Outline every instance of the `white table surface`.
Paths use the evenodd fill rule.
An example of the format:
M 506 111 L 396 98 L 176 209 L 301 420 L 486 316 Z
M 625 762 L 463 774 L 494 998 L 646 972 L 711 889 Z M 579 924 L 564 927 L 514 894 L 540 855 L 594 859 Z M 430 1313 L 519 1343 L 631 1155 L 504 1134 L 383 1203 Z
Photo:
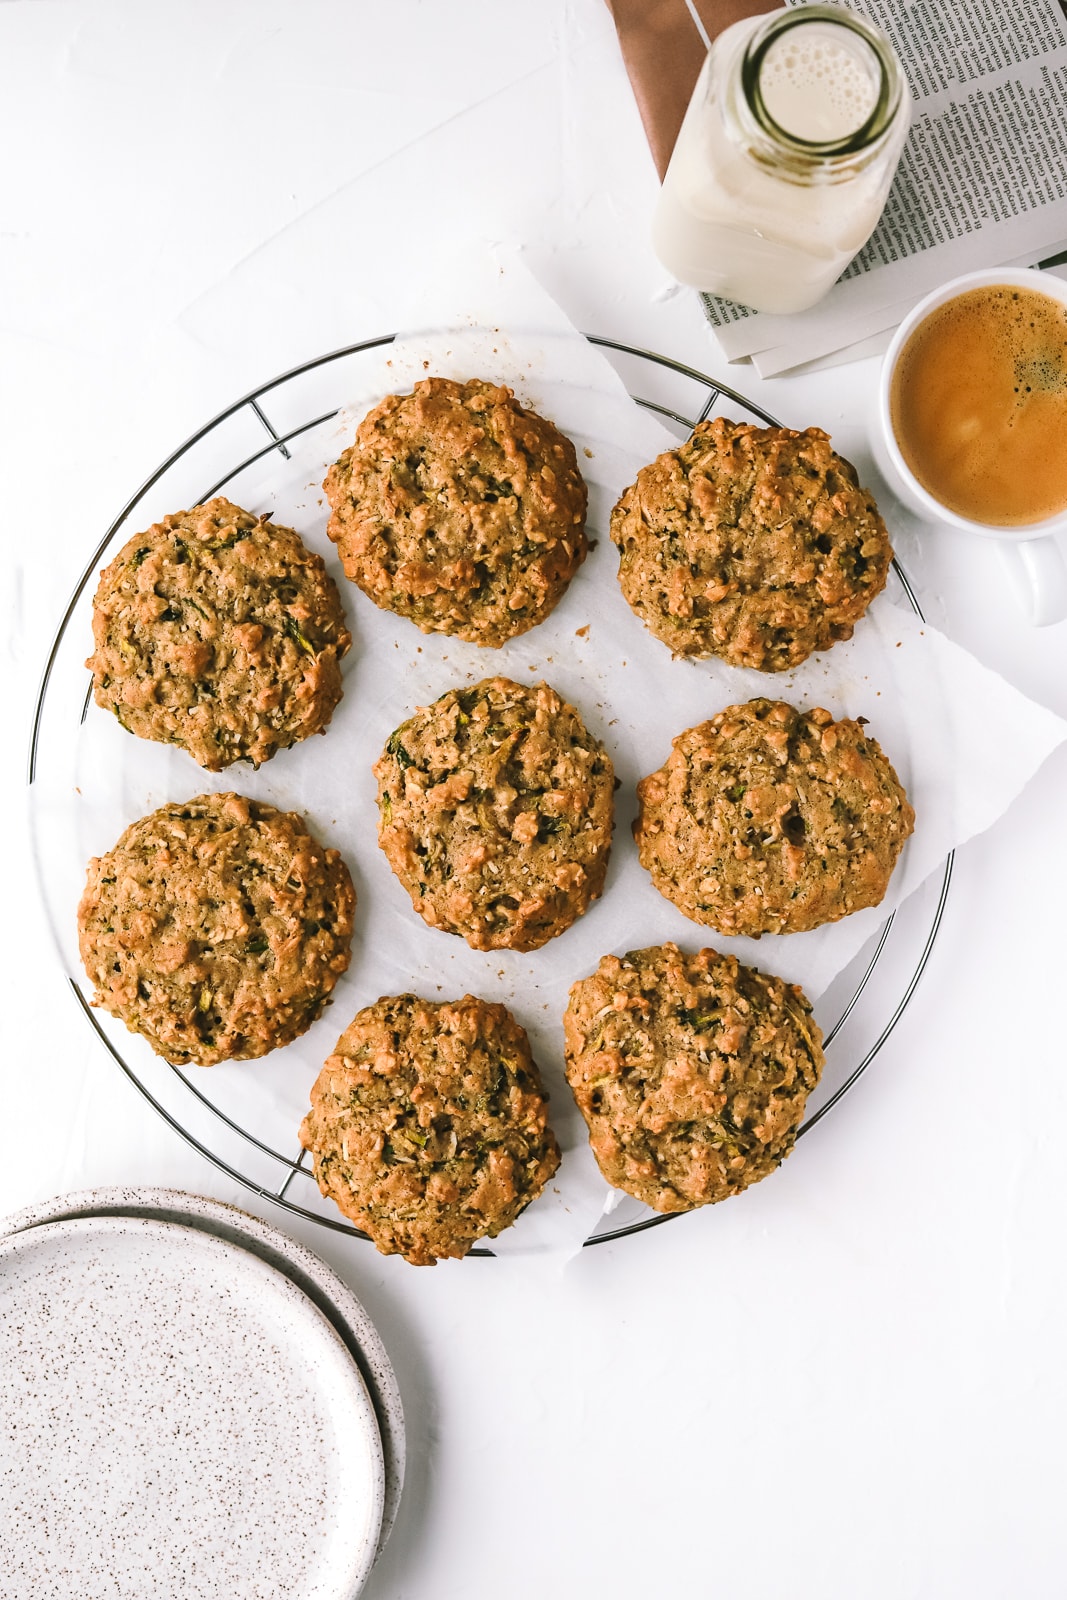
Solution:
M 23 832 L 28 714 L 47 643 L 78 571 L 122 501 L 178 440 L 242 391 L 305 356 L 392 327 L 398 298 L 466 237 L 515 243 L 579 326 L 653 347 L 728 378 L 693 296 L 669 290 L 647 242 L 655 178 L 603 0 L 228 0 L 114 4 L 17 1 L 0 5 L 0 380 L 5 521 L 6 865 L 0 1214 L 62 1190 L 100 1184 L 172 1184 L 240 1203 L 289 1228 L 339 1268 L 375 1317 L 395 1360 L 408 1411 L 410 1479 L 394 1537 L 366 1592 L 374 1600 L 521 1600 L 731 1595 L 732 1600 L 882 1600 L 1062 1596 L 1067 1552 L 1063 1485 L 1067 1068 L 1063 1024 L 1067 753 L 1062 747 L 995 828 L 963 848 L 942 936 L 915 1001 L 867 1077 L 771 1181 L 733 1202 L 583 1255 L 562 1271 L 528 1262 L 467 1261 L 419 1271 L 253 1201 L 171 1134 L 111 1064 L 68 999 L 36 903 Z M 1034 632 L 1014 605 L 995 547 L 896 520 L 897 542 L 932 620 L 1035 699 L 1067 714 L 1067 625 Z M 732 379 L 792 424 L 822 423 L 867 476 L 875 361 L 763 385 L 745 368 Z

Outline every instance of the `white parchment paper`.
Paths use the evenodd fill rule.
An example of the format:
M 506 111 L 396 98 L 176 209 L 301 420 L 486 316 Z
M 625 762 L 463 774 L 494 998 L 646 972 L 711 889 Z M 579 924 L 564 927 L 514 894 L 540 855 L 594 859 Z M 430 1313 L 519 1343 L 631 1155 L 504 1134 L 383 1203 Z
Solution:
M 411 332 L 370 359 L 364 385 L 340 419 L 294 442 L 288 463 L 274 454 L 227 487 L 231 498 L 295 527 L 327 558 L 345 597 L 355 642 L 345 670 L 346 695 L 327 734 L 281 754 L 254 774 L 243 767 L 210 778 L 180 752 L 130 739 L 108 715 L 91 708 L 78 753 L 78 836 L 95 852 L 108 848 L 132 819 L 166 801 L 229 787 L 304 813 L 320 836 L 341 849 L 354 874 L 359 900 L 353 962 L 326 1015 L 301 1040 L 258 1063 L 232 1063 L 211 1070 L 210 1094 L 230 1112 L 293 1142 L 314 1076 L 356 1010 L 383 995 L 414 990 L 433 1000 L 471 992 L 507 1004 L 527 1030 L 551 1093 L 551 1118 L 565 1155 L 555 1182 L 493 1246 L 501 1252 L 550 1251 L 570 1255 L 593 1229 L 607 1198 L 562 1071 L 562 1016 L 570 984 L 594 970 L 600 957 L 671 939 L 692 949 L 708 943 L 802 985 L 814 1002 L 896 905 L 927 877 L 953 847 L 992 824 L 1067 731 L 1067 724 L 1027 699 L 884 593 L 852 638 L 791 673 L 771 675 L 676 659 L 638 623 L 620 594 L 607 524 L 611 507 L 640 467 L 680 439 L 634 403 L 612 365 L 571 324 L 520 263 L 481 251 L 454 263 L 405 317 Z M 355 422 L 385 393 L 404 390 L 428 374 L 502 381 L 573 437 L 590 490 L 590 535 L 596 546 L 549 621 L 498 651 L 418 630 L 376 608 L 343 578 L 325 531 L 328 510 L 320 486 L 327 465 L 350 442 Z M 604 896 L 575 926 L 540 951 L 481 953 L 421 922 L 377 847 L 374 762 L 394 727 L 447 689 L 498 673 L 526 682 L 548 681 L 573 703 L 611 752 L 620 781 L 615 838 Z M 691 923 L 653 889 L 638 862 L 630 831 L 637 780 L 664 762 L 675 734 L 733 703 L 768 694 L 849 716 L 864 715 L 912 797 L 918 821 L 882 907 L 808 934 L 729 940 Z

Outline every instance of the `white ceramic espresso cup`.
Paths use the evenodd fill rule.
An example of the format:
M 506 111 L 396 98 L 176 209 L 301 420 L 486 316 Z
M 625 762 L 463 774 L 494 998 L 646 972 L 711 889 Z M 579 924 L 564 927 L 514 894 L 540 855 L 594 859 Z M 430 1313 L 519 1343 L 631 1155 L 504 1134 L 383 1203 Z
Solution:
M 1002 548 L 1015 574 L 1018 589 L 1027 603 L 1032 623 L 1041 627 L 1067 618 L 1067 568 L 1055 536 L 1067 532 L 1067 508 L 1046 520 L 1028 525 L 999 526 L 978 522 L 960 515 L 944 506 L 919 483 L 905 462 L 892 428 L 890 398 L 893 375 L 900 352 L 915 330 L 929 314 L 966 291 L 1001 284 L 1016 286 L 1047 295 L 1067 305 L 1067 281 L 1034 269 L 999 268 L 976 272 L 953 279 L 923 299 L 902 322 L 886 353 L 880 379 L 877 428 L 873 443 L 875 457 L 885 478 L 900 500 L 920 517 L 1002 542 Z M 1067 450 L 1067 437 L 1048 440 L 1049 450 Z

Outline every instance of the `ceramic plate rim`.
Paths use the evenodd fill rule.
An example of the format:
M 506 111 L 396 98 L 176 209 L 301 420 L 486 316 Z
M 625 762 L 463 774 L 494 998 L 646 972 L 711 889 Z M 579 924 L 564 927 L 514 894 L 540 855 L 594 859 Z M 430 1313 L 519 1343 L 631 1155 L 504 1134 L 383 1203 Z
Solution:
M 290 1278 L 257 1254 L 223 1237 L 184 1222 L 137 1215 L 112 1214 L 66 1216 L 0 1235 L 0 1270 L 42 1248 L 89 1238 L 130 1236 L 160 1242 L 192 1235 L 199 1250 L 231 1259 L 246 1277 L 272 1288 L 283 1310 L 313 1327 L 329 1362 L 333 1379 L 348 1388 L 351 1419 L 359 1418 L 359 1442 L 370 1458 L 371 1504 L 358 1546 L 348 1557 L 339 1582 L 323 1594 L 333 1600 L 350 1600 L 363 1588 L 376 1558 L 384 1497 L 384 1460 L 376 1413 L 367 1385 L 348 1348 L 328 1318 Z M 342 1436 L 352 1438 L 349 1429 Z
M 382 1521 L 376 1553 L 380 1555 L 394 1527 L 402 1497 L 406 1468 L 406 1432 L 402 1395 L 388 1351 L 369 1314 L 347 1282 L 313 1250 L 264 1219 L 229 1202 L 183 1190 L 164 1187 L 111 1185 L 77 1190 L 30 1204 L 0 1219 L 0 1239 L 64 1218 L 105 1214 L 121 1216 L 156 1215 L 207 1231 L 204 1222 L 233 1231 L 230 1242 L 256 1253 L 283 1274 L 330 1318 L 360 1370 L 377 1418 L 385 1462 L 385 1485 Z

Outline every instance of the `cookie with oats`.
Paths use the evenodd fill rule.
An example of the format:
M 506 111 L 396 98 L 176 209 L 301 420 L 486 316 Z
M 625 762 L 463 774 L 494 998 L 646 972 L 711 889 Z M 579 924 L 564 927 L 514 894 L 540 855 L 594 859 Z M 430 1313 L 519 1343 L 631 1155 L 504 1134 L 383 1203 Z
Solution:
M 560 1149 L 547 1121 L 547 1101 L 525 1032 L 505 1008 L 471 996 L 436 1004 L 410 994 L 383 998 L 360 1011 L 341 1037 L 312 1089 L 310 1110 L 300 1129 L 300 1141 L 313 1155 L 319 1189 L 368 1235 L 383 1254 L 399 1253 L 415 1265 L 433 1265 L 438 1259 L 462 1257 L 479 1239 L 496 1237 L 538 1196 L 559 1165 Z
M 802 990 L 707 948 L 690 955 L 670 943 L 602 959 L 596 972 L 572 986 L 564 1021 L 567 1078 L 588 1128 L 592 1150 L 606 1181 L 663 1213 L 684 1211 L 729 1198 L 772 1173 L 792 1150 L 808 1096 L 817 1085 L 824 1062 L 820 1033 Z
M 719 418 L 698 424 L 687 444 L 661 455 L 641 471 L 611 512 L 611 535 L 620 552 L 619 581 L 627 601 L 643 623 L 677 655 L 701 658 L 715 655 L 733 665 L 773 672 L 785 670 L 846 638 L 885 584 L 892 553 L 885 525 L 870 494 L 860 486 L 854 467 L 831 449 L 828 436 L 820 429 L 759 428 Z
M 665 765 L 638 784 L 639 814 L 632 827 L 640 858 L 657 888 L 690 918 L 728 935 L 753 935 L 806 931 L 881 902 L 904 844 L 914 829 L 915 813 L 896 774 L 876 741 L 865 733 L 865 719 L 835 721 L 824 708 L 803 712 L 783 702 L 757 699 L 729 708 L 677 737 Z
M 325 730 L 342 695 L 340 663 L 351 643 L 337 587 L 319 556 L 308 550 L 297 533 L 219 499 L 170 516 L 130 539 L 102 573 L 93 604 L 94 653 L 89 660 L 96 703 L 114 713 L 124 728 L 142 738 L 181 746 L 205 769 L 216 772 L 241 759 L 257 765 L 302 739 Z
M 432 927 L 457 934 L 475 949 L 535 950 L 570 926 L 602 891 L 612 836 L 614 771 L 605 747 L 587 731 L 578 712 L 546 684 L 524 685 L 499 677 L 447 693 L 394 731 L 373 771 L 378 782 L 379 843 L 417 912 Z
M 78 913 L 80 954 L 95 991 L 93 1002 L 145 1037 L 155 1051 L 173 1064 L 212 1065 L 227 1059 L 253 1059 L 295 1039 L 320 1015 L 339 977 L 349 966 L 355 902 L 351 877 L 337 850 L 322 848 L 299 816 L 229 792 L 165 806 L 129 826 L 111 851 L 91 861 Z
M 546 419 L 518 403 L 510 389 L 477 379 L 462 383 L 430 377 L 416 384 L 411 394 L 388 396 L 362 420 L 353 443 L 330 469 L 323 486 L 333 511 L 328 528 L 348 577 L 378 606 L 414 621 L 425 633 L 444 632 L 487 646 L 499 646 L 542 622 L 556 605 L 588 551 L 585 524 L 587 493 L 573 443 Z

